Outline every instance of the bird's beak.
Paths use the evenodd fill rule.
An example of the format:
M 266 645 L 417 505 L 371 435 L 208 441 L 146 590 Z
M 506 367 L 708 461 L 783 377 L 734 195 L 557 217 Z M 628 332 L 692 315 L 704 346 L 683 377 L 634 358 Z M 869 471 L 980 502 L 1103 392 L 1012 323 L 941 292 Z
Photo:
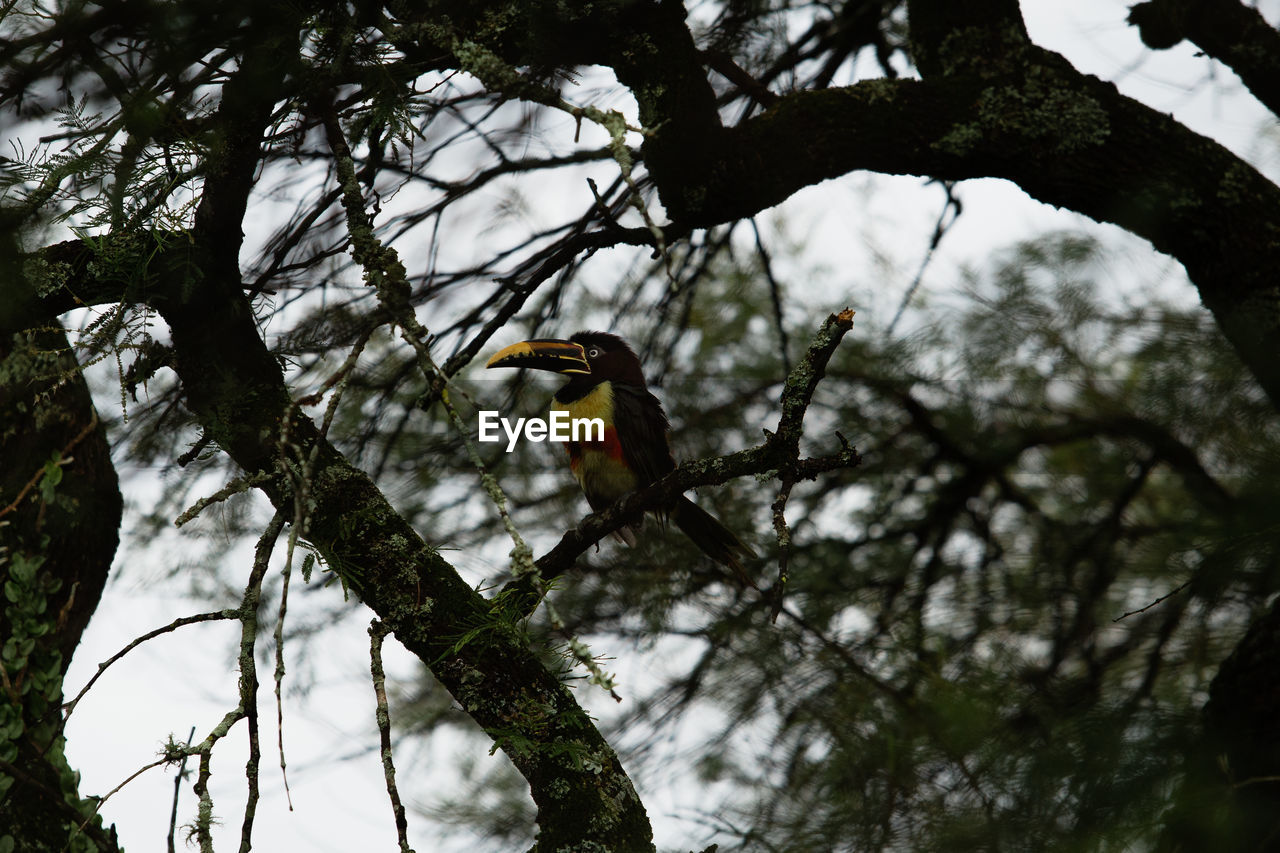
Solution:
M 571 341 L 554 339 L 534 339 L 513 344 L 502 349 L 489 359 L 485 368 L 530 368 L 550 371 L 563 374 L 590 374 L 591 370 L 582 346 Z

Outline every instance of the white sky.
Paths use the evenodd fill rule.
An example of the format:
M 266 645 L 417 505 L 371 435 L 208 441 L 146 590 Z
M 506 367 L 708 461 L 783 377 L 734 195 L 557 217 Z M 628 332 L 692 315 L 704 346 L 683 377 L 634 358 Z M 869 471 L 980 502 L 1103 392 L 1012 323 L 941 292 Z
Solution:
M 277 762 L 270 662 L 260 662 L 263 768 L 255 835 L 258 850 L 395 850 L 394 828 L 376 754 L 364 611 L 324 636 L 324 651 L 313 651 L 313 685 L 305 697 L 297 695 L 286 680 L 285 737 L 294 812 L 285 803 Z M 68 758 L 82 774 L 82 793 L 105 793 L 155 757 L 169 733 L 182 740 L 194 725 L 198 742 L 236 702 L 235 648 L 238 623 L 192 626 L 145 645 L 111 668 L 77 709 L 68 726 Z M 1032 0 L 1022 5 L 1033 40 L 1064 53 L 1080 69 L 1114 81 L 1124 92 L 1220 141 L 1274 177 L 1280 176 L 1280 149 L 1258 141 L 1267 116 L 1226 69 L 1197 57 L 1190 45 L 1159 53 L 1146 52 L 1125 20 L 1129 2 Z M 916 179 L 857 174 L 800 192 L 770 215 L 810 241 L 805 265 L 822 264 L 833 273 L 806 301 L 837 303 L 859 294 L 859 320 L 884 327 L 915 272 L 941 206 L 941 192 Z M 981 266 L 991 250 L 1054 228 L 1096 228 L 1119 246 L 1127 263 L 1168 265 L 1172 287 L 1194 300 L 1178 269 L 1118 229 L 1039 204 L 1005 181 L 983 180 L 959 186 L 966 213 L 946 237 L 925 278 L 924 293 L 944 293 L 964 265 Z M 68 697 L 76 692 L 103 660 L 143 631 L 213 606 L 185 597 L 186 580 L 167 578 L 170 566 L 147 562 L 125 544 L 101 604 L 65 680 Z M 136 780 L 106 803 L 102 814 L 117 826 L 124 847 L 134 853 L 163 850 L 173 789 L 173 772 L 156 768 Z M 214 808 L 225 821 L 216 838 L 220 850 L 237 846 L 244 794 L 245 729 L 241 723 L 214 753 Z M 399 752 L 401 794 L 409 806 L 448 791 L 454 783 L 455 745 L 440 739 Z M 642 791 L 661 846 L 690 848 L 701 838 L 696 826 L 680 821 L 705 786 Z M 664 642 L 644 653 L 594 644 L 614 656 L 625 694 L 656 676 L 680 652 Z M 413 678 L 418 664 L 389 639 L 384 652 L 390 681 Z M 427 820 L 410 811 L 411 840 L 420 853 L 433 849 Z M 700 734 L 697 720 L 684 724 L 669 747 L 674 758 Z M 620 712 L 610 699 L 580 696 L 603 721 Z M 179 824 L 192 821 L 196 804 L 188 786 L 181 796 Z M 171 553 L 175 564 L 184 558 L 182 539 L 174 535 Z M 1280 18 L 1280 0 L 1262 5 L 1270 21 Z M 291 607 L 306 608 L 296 574 Z M 246 572 L 251 560 L 249 543 L 235 550 Z M 1211 68 L 1218 85 L 1201 85 Z M 331 604 L 338 592 L 320 593 Z

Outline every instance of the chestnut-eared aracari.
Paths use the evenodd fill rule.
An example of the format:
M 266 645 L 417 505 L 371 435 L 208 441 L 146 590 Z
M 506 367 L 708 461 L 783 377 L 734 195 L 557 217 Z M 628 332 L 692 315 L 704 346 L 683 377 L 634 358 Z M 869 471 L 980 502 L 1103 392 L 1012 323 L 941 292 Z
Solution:
M 593 510 L 602 511 L 629 492 L 657 481 L 676 467 L 668 442 L 669 423 L 659 400 L 647 389 L 639 358 L 621 338 L 610 333 L 586 331 L 572 335 L 568 340 L 540 339 L 523 341 L 500 350 L 488 362 L 486 368 L 534 368 L 564 374 L 569 380 L 555 393 L 552 410 L 565 410 L 570 418 L 600 418 L 605 425 L 603 441 L 570 441 L 565 443 L 573 473 Z M 721 523 L 682 495 L 658 513 L 661 518 L 670 518 L 707 556 L 732 569 L 741 579 L 754 587 L 740 560 L 756 554 Z M 643 519 L 619 529 L 618 534 L 628 545 L 634 545 Z

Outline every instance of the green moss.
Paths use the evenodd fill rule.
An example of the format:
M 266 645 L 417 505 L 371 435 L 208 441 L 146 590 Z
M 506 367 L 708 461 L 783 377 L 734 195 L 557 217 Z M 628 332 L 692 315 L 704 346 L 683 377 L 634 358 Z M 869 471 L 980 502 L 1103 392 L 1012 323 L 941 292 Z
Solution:
M 954 75 L 974 73 L 984 77 L 1001 76 L 1013 73 L 1025 63 L 1028 44 L 1025 33 L 1014 23 L 1006 26 L 994 27 L 979 25 L 951 29 L 943 39 L 937 51 L 937 58 L 940 70 L 945 75 Z
M 1167 199 L 1167 205 L 1171 211 L 1181 216 L 1195 216 L 1199 214 L 1203 202 L 1193 189 L 1180 185 L 1176 186 L 1160 185 L 1152 189 L 1157 193 L 1157 197 Z
M 660 52 L 658 47 L 648 32 L 638 32 L 628 39 L 622 55 L 626 58 L 641 62 L 649 61 L 659 56 Z
M 646 128 L 651 128 L 659 124 L 664 114 L 661 109 L 660 102 L 668 91 L 664 85 L 658 84 L 636 86 L 633 93 L 637 101 L 638 109 L 641 125 Z
M 68 378 L 76 372 L 73 363 L 70 367 L 63 363 L 58 352 L 40 349 L 35 333 L 15 333 L 12 349 L 8 356 L 0 361 L 0 386 L 18 388 L 28 387 L 31 383 L 42 380 L 51 380 L 57 377 Z M 36 429 L 41 430 L 71 421 L 71 416 L 60 406 L 42 404 L 42 398 L 36 397 L 32 406 L 18 396 L 8 402 L 20 414 L 34 414 Z M 9 418 L 8 421 L 15 425 L 7 427 L 7 434 L 15 434 L 21 419 Z
M 970 69 L 975 64 L 975 56 L 978 52 L 974 50 L 974 45 L 986 40 L 987 36 L 986 28 L 974 26 L 967 26 L 954 29 L 945 36 L 938 48 L 937 55 L 943 75 L 954 75 Z
M 882 102 L 887 103 L 895 101 L 901 85 L 900 81 L 887 78 L 880 78 L 860 82 L 850 89 L 851 92 L 859 95 L 866 104 L 873 104 Z
M 1252 182 L 1253 176 L 1252 170 L 1244 164 L 1239 162 L 1233 162 L 1219 182 L 1217 193 L 1218 198 L 1229 205 L 1238 205 L 1244 203 L 1250 195 L 1249 187 Z
M 519 87 L 523 81 L 518 72 L 511 66 L 486 47 L 470 40 L 461 40 L 454 43 L 453 51 L 462 69 L 476 77 L 489 89 L 494 91 L 511 92 Z
M 51 262 L 39 255 L 31 255 L 23 261 L 23 274 L 26 280 L 34 289 L 39 296 L 46 296 L 51 295 L 63 287 L 70 276 L 71 268 L 68 264 L 61 262 Z
M 1049 145 L 1055 154 L 1068 155 L 1105 143 L 1111 132 L 1109 117 L 1100 103 L 1088 93 L 1066 85 L 1047 72 L 1032 74 L 1019 84 L 996 85 L 984 89 L 978 101 L 974 120 L 956 125 L 933 145 L 935 149 L 961 156 L 970 153 L 982 140 L 1010 136 Z
M 982 126 L 977 122 L 969 122 L 956 125 L 945 135 L 934 143 L 932 147 L 939 151 L 961 157 L 970 153 L 984 137 Z
M 590 18 L 595 10 L 595 3 L 577 3 L 572 0 L 557 0 L 555 7 L 555 20 L 570 22 Z
M 555 853 L 610 853 L 610 848 L 606 845 L 602 843 L 588 840 L 569 845 L 565 845 L 557 848 Z

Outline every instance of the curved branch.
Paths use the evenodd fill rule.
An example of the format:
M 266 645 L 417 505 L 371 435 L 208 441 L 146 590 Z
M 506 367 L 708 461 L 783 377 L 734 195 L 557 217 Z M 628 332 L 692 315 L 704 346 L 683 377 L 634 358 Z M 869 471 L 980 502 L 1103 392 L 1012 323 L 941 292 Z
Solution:
M 1170 117 L 1122 95 L 1112 85 L 1075 71 L 1055 54 L 1029 47 L 1041 61 L 1025 74 L 944 76 L 924 80 L 868 81 L 840 89 L 795 93 L 737 127 L 719 129 L 711 157 L 656 158 L 647 150 L 647 161 L 670 215 L 685 226 L 704 227 L 745 217 L 778 203 L 800 189 L 857 169 L 956 180 L 995 176 L 1012 180 L 1037 199 L 1124 227 L 1182 262 L 1223 331 L 1274 402 L 1280 403 L 1280 362 L 1274 355 L 1280 335 L 1280 297 L 1274 289 L 1273 270 L 1280 267 L 1280 244 L 1272 232 L 1280 217 L 1280 189 L 1219 144 L 1193 132 Z
M 1234 70 L 1254 96 L 1274 113 L 1280 115 L 1280 32 L 1268 24 L 1257 9 L 1234 0 L 1150 0 L 1131 6 L 1128 21 L 1137 28 L 1144 43 L 1154 49 L 1168 49 L 1187 39 L 1206 53 Z

